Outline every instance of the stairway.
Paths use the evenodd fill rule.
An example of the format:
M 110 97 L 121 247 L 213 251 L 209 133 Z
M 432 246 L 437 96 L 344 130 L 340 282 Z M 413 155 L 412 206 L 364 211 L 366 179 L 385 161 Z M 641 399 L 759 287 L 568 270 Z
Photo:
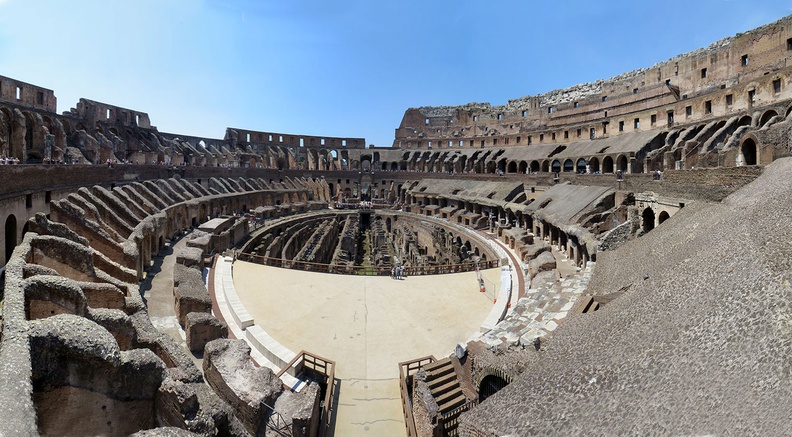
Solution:
M 468 400 L 462 391 L 456 372 L 450 358 L 445 358 L 429 364 L 423 367 L 426 372 L 426 380 L 432 395 L 438 405 L 439 409 L 438 416 L 443 418 L 444 436 L 457 436 L 457 431 L 456 427 L 458 416 L 466 409 L 458 409 L 466 404 Z

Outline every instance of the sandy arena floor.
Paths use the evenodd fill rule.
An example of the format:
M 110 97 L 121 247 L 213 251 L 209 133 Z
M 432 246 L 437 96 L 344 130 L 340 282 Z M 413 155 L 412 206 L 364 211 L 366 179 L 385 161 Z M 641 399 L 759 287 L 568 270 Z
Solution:
M 395 436 L 406 434 L 401 408 L 398 378 L 398 363 L 428 355 L 442 358 L 452 353 L 456 344 L 467 340 L 470 335 L 477 331 L 492 307 L 492 290 L 500 286 L 500 270 L 492 269 L 483 272 L 488 293 L 479 293 L 475 273 L 409 277 L 404 280 L 394 280 L 387 277 L 370 277 L 328 274 L 289 270 L 236 261 L 233 272 L 235 286 L 241 300 L 258 325 L 265 329 L 273 338 L 296 353 L 304 349 L 337 362 L 336 377 L 340 384 L 334 436 L 352 435 Z

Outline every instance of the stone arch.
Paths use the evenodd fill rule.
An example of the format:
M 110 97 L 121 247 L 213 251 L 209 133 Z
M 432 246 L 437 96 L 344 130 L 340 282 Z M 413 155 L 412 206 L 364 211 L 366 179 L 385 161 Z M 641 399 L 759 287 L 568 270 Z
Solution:
M 482 388 L 489 392 L 484 398 L 488 397 L 495 393 L 507 385 L 512 382 L 512 377 L 503 370 L 487 367 L 475 373 L 472 383 L 479 394 L 479 400 L 483 402 L 482 395 Z M 503 385 L 494 387 L 490 386 L 489 381 L 497 381 L 499 380 L 505 382 Z M 489 387 L 498 389 L 493 390 L 489 390 Z
M 12 253 L 17 244 L 17 218 L 12 214 L 7 217 L 5 224 L 5 258 L 4 263 L 7 263 L 10 259 Z
M 609 156 L 605 156 L 602 161 L 602 173 L 614 173 L 614 163 L 613 158 Z
M 759 127 L 763 127 L 764 126 L 774 117 L 778 115 L 777 111 L 773 109 L 768 109 L 770 110 L 765 111 L 762 115 L 759 122 Z
M 600 163 L 598 158 L 594 157 L 593 157 L 589 159 L 589 168 L 592 173 L 598 173 L 600 170 Z
M 583 158 L 579 158 L 576 163 L 575 170 L 578 173 L 585 173 L 587 164 L 586 160 Z
M 667 211 L 661 211 L 659 215 L 658 216 L 658 225 L 661 224 L 671 217 Z
M 571 159 L 566 159 L 563 164 L 563 171 L 566 172 L 574 172 L 575 169 L 573 160 Z
M 507 165 L 506 173 L 517 173 L 517 162 L 515 161 L 509 161 Z
M 524 174 L 528 173 L 528 163 L 525 161 L 523 160 L 519 162 L 518 168 L 518 172 L 522 174 Z
M 540 171 L 540 165 L 538 161 L 534 160 L 535 161 L 531 161 L 530 166 L 530 171 L 531 173 L 535 173 Z
M 624 155 L 619 155 L 617 158 L 616 164 L 616 168 L 617 170 L 621 170 L 622 172 L 627 173 L 629 169 L 628 168 L 628 160 L 626 156 Z
M 560 161 L 556 159 L 557 160 L 553 160 L 551 166 L 551 171 L 554 173 L 560 173 L 561 169 L 561 163 Z
M 744 115 L 738 120 L 737 127 L 746 126 L 751 126 L 752 124 L 752 117 L 749 115 Z
M 646 233 L 654 229 L 655 225 L 655 214 L 654 210 L 650 207 L 646 207 L 642 213 L 642 226 L 644 233 Z
M 544 172 L 549 172 L 550 170 L 550 165 L 549 161 L 545 160 L 544 160 L 541 165 L 541 171 Z
M 752 136 L 749 136 L 744 139 L 740 147 L 740 153 L 742 157 L 742 163 L 745 165 L 755 165 L 759 164 L 757 145 L 756 142 Z

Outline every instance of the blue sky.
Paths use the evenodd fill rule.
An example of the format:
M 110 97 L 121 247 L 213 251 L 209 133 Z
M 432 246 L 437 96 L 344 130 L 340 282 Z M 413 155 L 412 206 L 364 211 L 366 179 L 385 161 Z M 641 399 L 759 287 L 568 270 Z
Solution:
M 508 0 L 489 2 L 463 0 L 386 1 L 370 0 L 305 1 L 161 0 L 0 0 L 0 74 L 55 90 L 59 113 L 68 110 L 82 97 L 146 112 L 160 131 L 221 138 L 228 127 L 323 136 L 365 137 L 370 145 L 389 146 L 406 108 L 486 102 L 499 106 L 511 99 L 608 77 L 653 64 L 791 14 L 792 4 L 786 1 L 707 0 L 679 1 L 574 1 Z

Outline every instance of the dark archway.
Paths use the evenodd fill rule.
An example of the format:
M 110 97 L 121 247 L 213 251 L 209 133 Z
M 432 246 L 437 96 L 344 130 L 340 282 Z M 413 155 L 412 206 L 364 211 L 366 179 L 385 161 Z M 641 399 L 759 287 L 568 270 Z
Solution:
M 622 155 L 620 155 L 617 159 L 617 170 L 621 170 L 622 172 L 627 173 L 628 171 L 628 161 L 626 156 Z
M 517 173 L 517 163 L 514 161 L 510 161 L 507 166 L 507 173 L 514 174 L 512 173 Z
M 602 165 L 602 173 L 614 173 L 614 169 L 613 160 L 610 156 L 607 156 L 603 158 Z
M 743 156 L 743 160 L 745 165 L 755 165 L 758 163 L 757 158 L 757 153 L 756 144 L 754 140 L 748 137 L 743 143 L 741 147 L 741 151 Z
M 9 215 L 5 223 L 5 262 L 6 264 L 9 260 L 13 251 L 17 244 L 17 222 L 16 218 L 13 214 Z
M 526 161 L 520 161 L 519 166 L 519 173 L 523 174 L 527 173 L 528 166 Z
M 585 159 L 583 158 L 579 158 L 576 164 L 576 172 L 579 173 L 585 173 L 586 171 L 586 166 L 587 164 Z
M 549 170 L 549 164 L 546 160 L 542 162 L 541 169 L 542 172 L 548 172 Z
M 572 160 L 570 159 L 568 159 L 564 161 L 563 167 L 563 171 L 566 172 L 573 172 L 574 170 L 574 164 Z
M 551 170 L 554 173 L 559 173 L 561 170 L 561 165 L 560 161 L 556 160 L 552 161 Z
M 538 161 L 532 161 L 530 165 L 530 169 L 531 173 L 535 173 L 540 171 L 540 165 Z
M 768 110 L 761 116 L 759 124 L 759 128 L 764 126 L 774 117 L 778 115 L 776 111 L 774 110 Z
M 658 219 L 658 224 L 661 224 L 669 218 L 671 218 L 670 217 L 668 213 L 669 212 L 663 211 L 659 214 Z
M 597 158 L 591 158 L 589 162 L 589 167 L 591 172 L 597 174 L 600 170 L 600 166 L 599 159 Z
M 654 228 L 655 224 L 655 214 L 653 210 L 649 207 L 644 209 L 642 216 L 643 221 L 642 225 L 644 233 L 651 231 Z
M 496 393 L 508 385 L 508 382 L 504 379 L 498 376 L 492 375 L 486 375 L 482 380 L 480 384 L 479 391 L 479 402 L 484 402 L 488 398 Z

